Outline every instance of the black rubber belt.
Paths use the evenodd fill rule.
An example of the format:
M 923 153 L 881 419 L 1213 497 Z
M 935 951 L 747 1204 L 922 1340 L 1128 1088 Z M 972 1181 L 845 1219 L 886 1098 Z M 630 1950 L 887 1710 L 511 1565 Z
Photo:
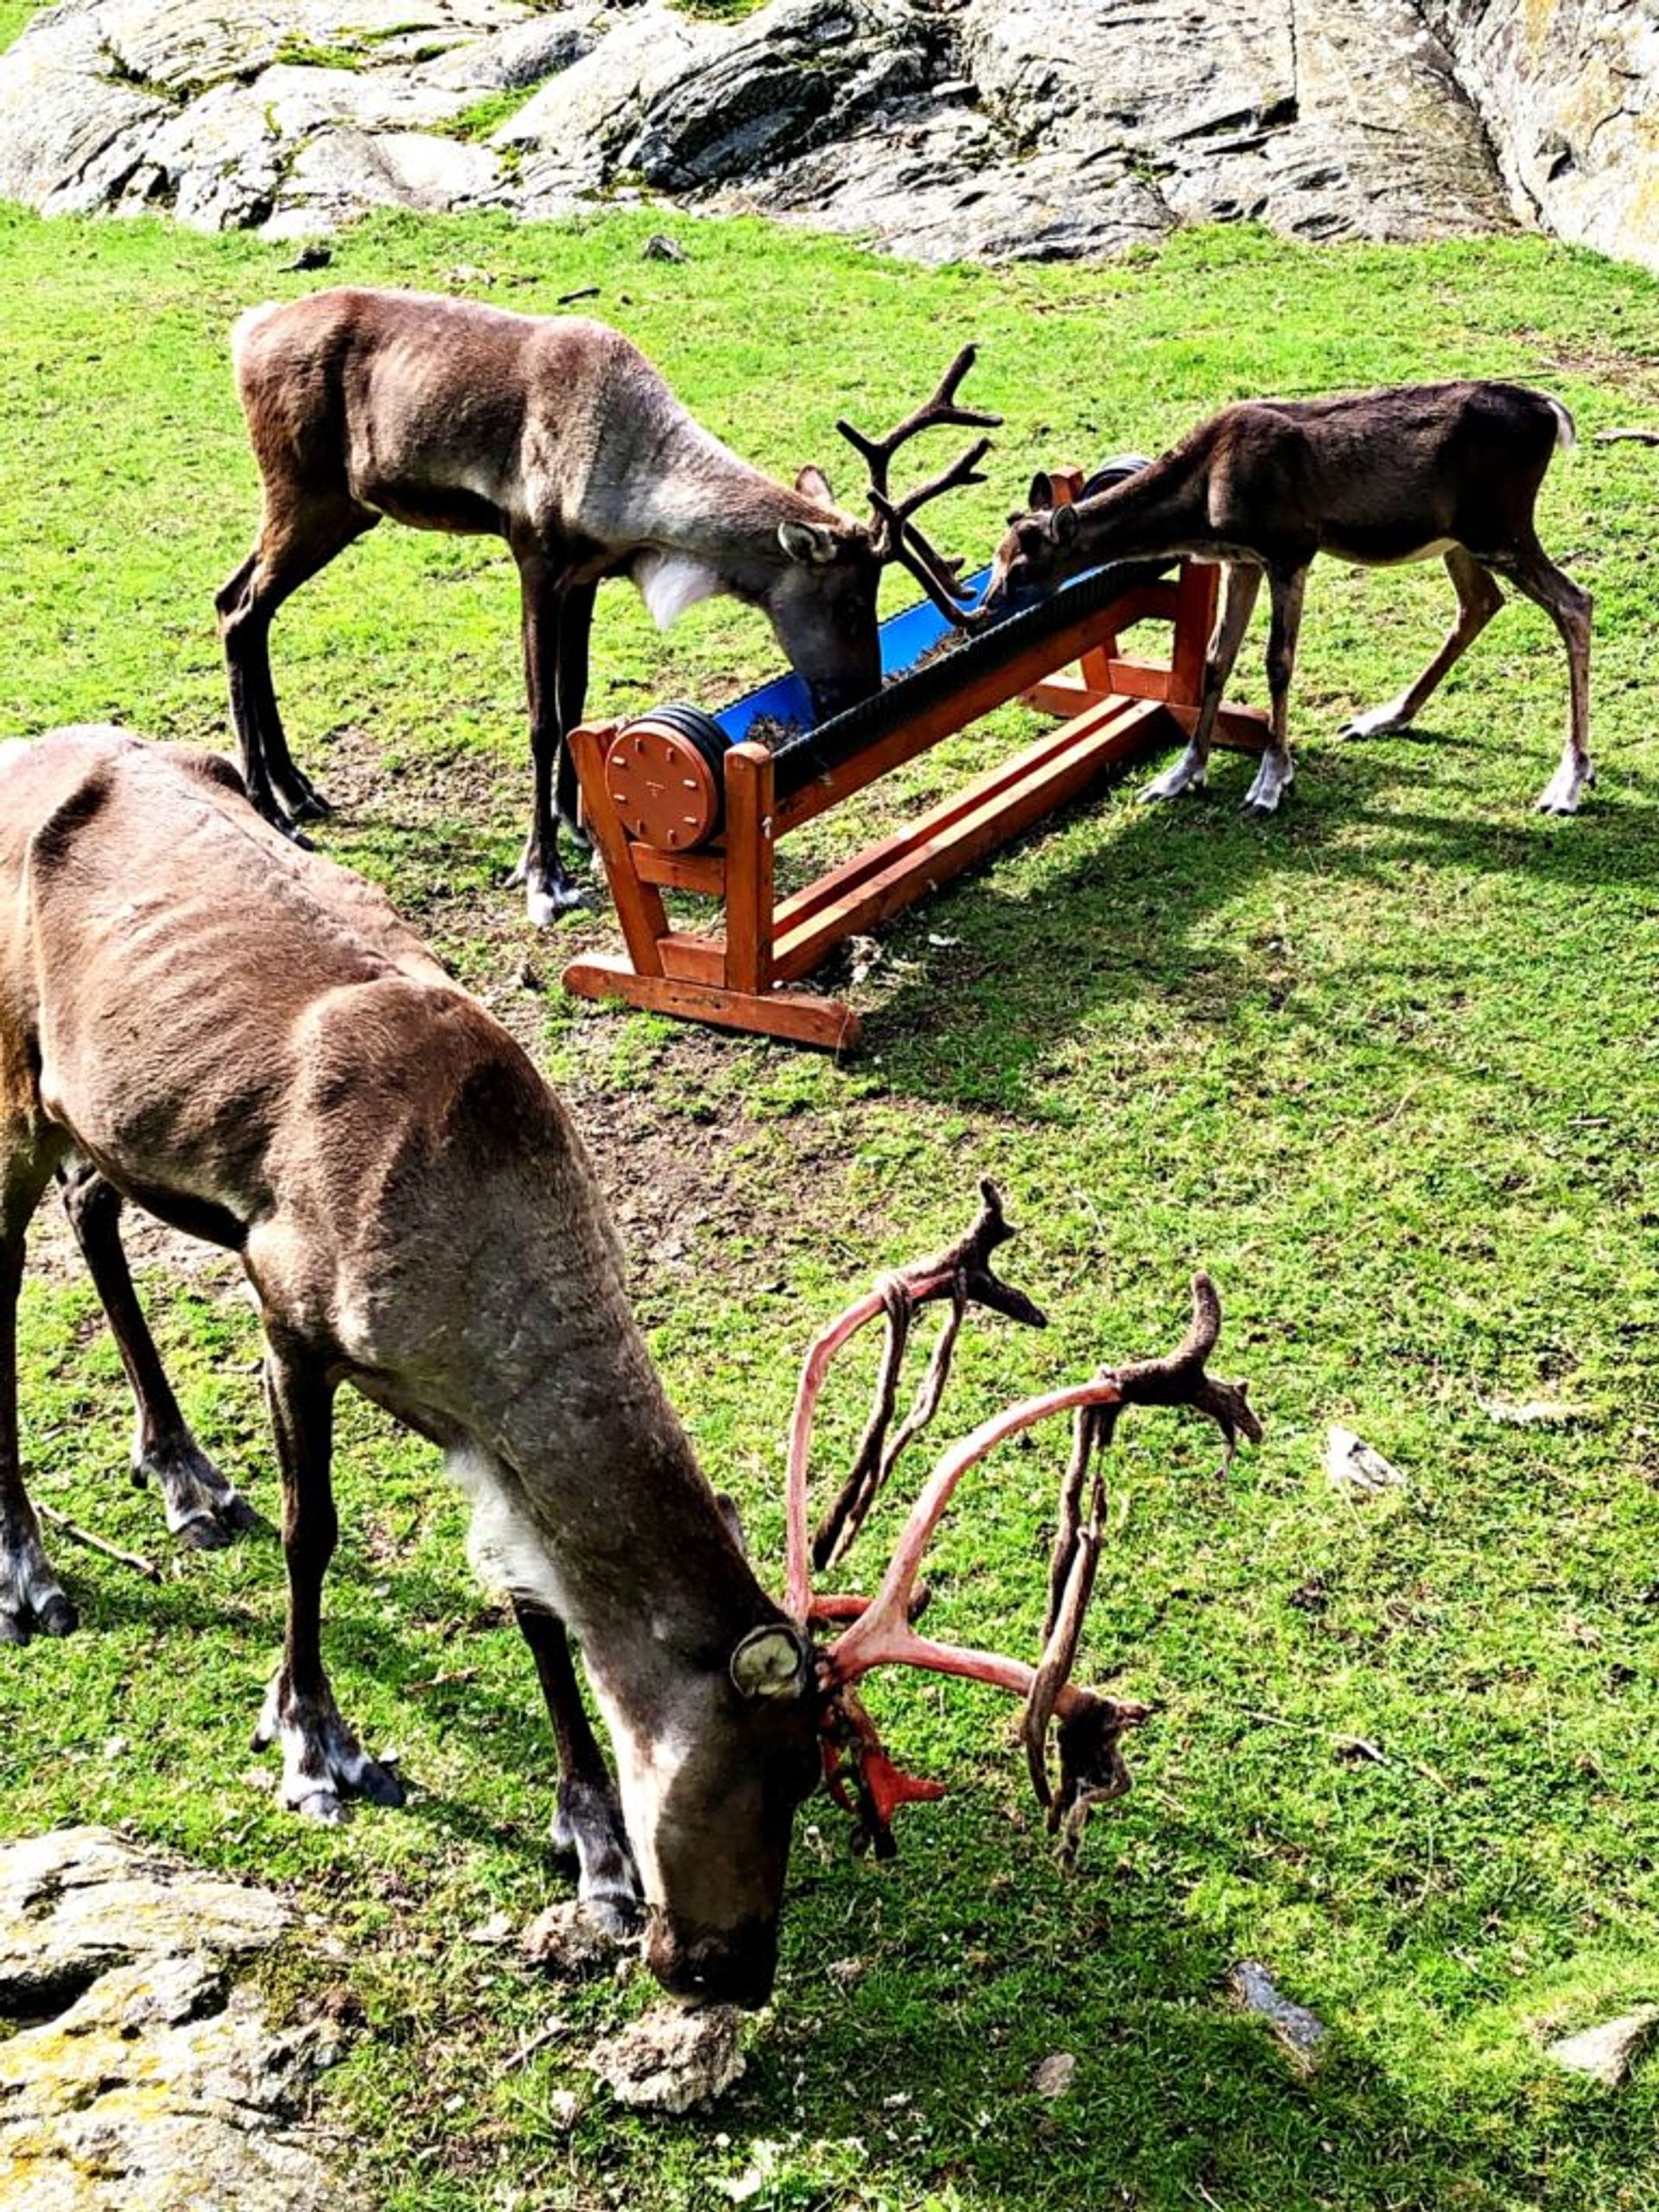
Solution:
M 1090 574 L 946 652 L 833 719 L 780 742 L 774 749 L 775 792 L 782 799 L 852 760 L 870 745 L 912 716 L 960 688 L 969 677 L 1005 664 L 1031 645 L 1068 626 L 1080 616 L 1100 611 L 1126 593 L 1166 575 L 1175 564 L 1168 560 L 1110 564 Z

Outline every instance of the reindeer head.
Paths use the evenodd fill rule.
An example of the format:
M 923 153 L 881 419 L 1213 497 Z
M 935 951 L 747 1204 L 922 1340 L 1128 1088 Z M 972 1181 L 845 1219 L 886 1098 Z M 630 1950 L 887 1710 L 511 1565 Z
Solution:
M 926 429 L 946 424 L 985 428 L 999 427 L 1001 416 L 958 406 L 954 395 L 976 357 L 971 345 L 959 353 L 931 398 L 883 437 L 870 439 L 843 418 L 836 427 L 864 459 L 869 470 L 870 524 L 857 524 L 837 508 L 828 479 L 817 467 L 803 467 L 794 486 L 804 502 L 802 512 L 781 523 L 778 539 L 787 563 L 765 598 L 766 607 L 791 664 L 810 689 L 817 720 L 823 720 L 879 690 L 881 680 L 876 598 L 882 569 L 895 561 L 906 567 L 954 626 L 966 628 L 972 623 L 957 576 L 962 563 L 945 560 L 928 542 L 912 519 L 921 507 L 952 487 L 984 481 L 977 468 L 991 442 L 982 438 L 942 473 L 896 501 L 889 490 L 890 465 L 899 448 Z
M 993 607 L 1020 594 L 1048 589 L 1087 563 L 1080 550 L 1078 518 L 1073 504 L 1057 500 L 1052 479 L 1041 473 L 1032 482 L 1027 511 L 1009 514 L 1007 530 L 995 553 L 984 601 Z
M 779 1923 L 795 1811 L 819 1781 L 818 1695 L 813 1657 L 805 1633 L 779 1616 L 749 1630 L 723 1656 L 710 1651 L 706 1664 L 666 1675 L 654 1693 L 652 1729 L 630 1729 L 624 1716 L 611 1714 L 620 1793 L 647 1903 L 646 1958 L 652 1973 L 671 1993 L 690 1999 L 759 2005 L 769 1997 L 776 1969 Z
M 766 592 L 763 603 L 783 651 L 810 694 L 815 720 L 823 721 L 880 690 L 880 656 L 876 605 L 882 561 L 869 528 L 841 511 L 824 473 L 810 465 L 800 469 L 795 484 L 801 508 L 778 525 L 778 543 L 785 558 Z

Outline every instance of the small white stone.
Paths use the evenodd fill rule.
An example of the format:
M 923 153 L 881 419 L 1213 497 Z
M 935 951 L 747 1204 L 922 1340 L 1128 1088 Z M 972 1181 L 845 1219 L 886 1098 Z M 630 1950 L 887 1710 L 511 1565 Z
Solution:
M 1070 2052 L 1058 2051 L 1048 2055 L 1036 2066 L 1032 2079 L 1033 2088 L 1039 2096 L 1052 2101 L 1064 2096 L 1071 2088 L 1077 2065 L 1076 2056 Z
M 1404 1477 L 1395 1466 L 1351 1429 L 1333 1424 L 1328 1431 L 1325 1464 L 1327 1478 L 1333 1488 L 1372 1495 L 1404 1485 Z
M 1549 2044 L 1547 2054 L 1564 2069 L 1586 2075 L 1607 2088 L 1621 2087 L 1627 2078 L 1636 2057 L 1659 2024 L 1659 2006 L 1649 2005 Z

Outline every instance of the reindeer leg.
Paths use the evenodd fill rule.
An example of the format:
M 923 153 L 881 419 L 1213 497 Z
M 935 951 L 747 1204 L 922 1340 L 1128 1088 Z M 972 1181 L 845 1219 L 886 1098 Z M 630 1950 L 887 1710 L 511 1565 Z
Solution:
M 38 1522 L 23 1484 L 18 1428 L 16 1317 L 25 1252 L 24 1230 L 51 1173 L 50 1160 L 40 1159 L 24 1129 L 10 1142 L 0 1127 L 0 1645 L 26 1643 L 35 1627 L 48 1635 L 65 1636 L 77 1626 L 77 1613 L 57 1581 L 45 1554 Z
M 342 495 L 324 499 L 296 498 L 276 510 L 268 494 L 266 516 L 254 550 L 217 594 L 215 603 L 227 673 L 232 717 L 251 800 L 264 817 L 283 830 L 333 810 L 292 760 L 278 709 L 269 658 L 269 633 L 273 617 L 288 597 L 379 518 Z
M 563 594 L 560 604 L 556 690 L 558 734 L 555 779 L 555 795 L 557 817 L 574 844 L 586 852 L 592 845 L 581 817 L 578 782 L 568 742 L 569 734 L 583 721 L 589 671 L 591 633 L 597 583 L 572 586 Z
M 552 804 L 555 764 L 563 745 L 558 710 L 561 607 L 557 581 L 545 552 L 537 543 L 514 546 L 520 575 L 524 671 L 529 703 L 534 791 L 531 827 L 521 861 L 510 880 L 524 884 L 528 919 L 539 928 L 583 902 L 583 891 L 564 872 L 557 852 L 557 821 Z
M 554 1732 L 561 1771 L 553 1838 L 557 1849 L 575 1852 L 579 1864 L 579 1896 L 585 1915 L 606 1933 L 623 1942 L 637 1936 L 641 1922 L 641 1889 L 613 1784 L 582 1704 L 564 1627 L 553 1615 L 514 1600 L 515 1618 L 534 1660 Z
M 1461 547 L 1452 547 L 1443 558 L 1459 599 L 1459 613 L 1440 650 L 1421 676 L 1395 700 L 1353 717 L 1341 733 L 1347 739 L 1362 739 L 1409 728 L 1426 702 L 1503 604 L 1503 595 L 1487 567 Z
M 257 1516 L 198 1446 L 178 1406 L 135 1292 L 120 1234 L 121 1196 L 97 1171 L 83 1164 L 72 1164 L 57 1170 L 62 1201 L 116 1341 L 133 1394 L 137 1417 L 131 1453 L 132 1479 L 141 1486 L 152 1475 L 161 1486 L 168 1527 L 186 1548 L 207 1549 L 224 1548 L 233 1532 L 257 1525 Z
M 1267 660 L 1270 701 L 1270 742 L 1243 805 L 1245 812 L 1262 817 L 1275 810 L 1294 776 L 1287 738 L 1287 698 L 1294 667 L 1307 572 L 1307 563 L 1294 569 L 1274 568 L 1268 572 L 1272 610 Z
M 1548 613 L 1566 645 L 1569 668 L 1570 699 L 1569 730 L 1560 766 L 1536 803 L 1538 810 L 1556 814 L 1575 813 L 1585 789 L 1593 785 L 1595 774 L 1588 744 L 1589 699 L 1589 665 L 1592 596 L 1552 563 L 1535 538 L 1504 561 L 1493 563 L 1518 590 Z
M 330 1477 L 334 1387 L 321 1359 L 306 1346 L 268 1334 L 265 1373 L 267 1396 L 276 1440 L 283 1492 L 283 1543 L 289 1578 L 289 1609 L 283 1661 L 268 1694 L 253 1741 L 258 1750 L 280 1737 L 283 1756 L 281 1797 L 285 1808 L 330 1822 L 342 1818 L 342 1797 L 359 1795 L 384 1806 L 404 1803 L 403 1786 L 391 1771 L 368 1757 L 339 1712 L 321 1656 L 321 1599 L 324 1577 L 337 1540 L 338 1524 Z
M 1162 800 L 1205 785 L 1215 721 L 1259 592 L 1262 571 L 1252 563 L 1229 563 L 1224 570 L 1222 605 L 1207 648 L 1199 708 L 1192 738 L 1179 761 L 1141 791 L 1141 802 Z

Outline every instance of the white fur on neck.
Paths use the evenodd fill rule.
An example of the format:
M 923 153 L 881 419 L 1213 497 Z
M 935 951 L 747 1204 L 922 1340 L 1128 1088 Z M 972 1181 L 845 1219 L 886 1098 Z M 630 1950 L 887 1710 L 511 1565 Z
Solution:
M 468 1560 L 484 1586 L 547 1609 L 563 1620 L 569 1618 L 556 1573 L 543 1539 L 512 1495 L 499 1467 L 486 1453 L 472 1448 L 457 1448 L 446 1454 L 447 1471 L 470 1501 L 473 1510 L 467 1541 Z
M 719 574 L 693 555 L 655 549 L 642 553 L 632 563 L 632 577 L 656 624 L 664 632 L 690 606 L 720 594 L 725 587 Z

